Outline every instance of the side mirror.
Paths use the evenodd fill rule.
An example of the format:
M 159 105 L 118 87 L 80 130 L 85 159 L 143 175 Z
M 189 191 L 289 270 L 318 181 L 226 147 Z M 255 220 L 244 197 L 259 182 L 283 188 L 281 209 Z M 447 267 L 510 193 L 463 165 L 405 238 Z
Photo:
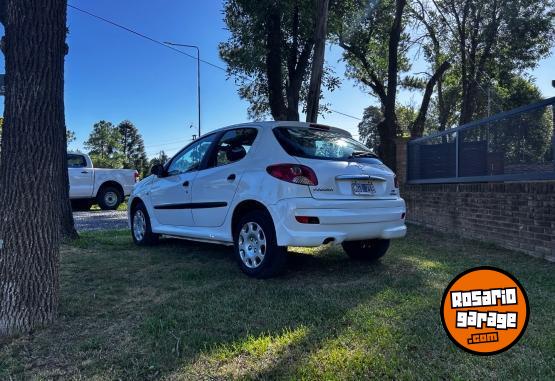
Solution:
M 163 177 L 163 176 L 165 172 L 164 166 L 160 164 L 155 164 L 151 169 L 151 174 L 156 176 L 159 177 Z

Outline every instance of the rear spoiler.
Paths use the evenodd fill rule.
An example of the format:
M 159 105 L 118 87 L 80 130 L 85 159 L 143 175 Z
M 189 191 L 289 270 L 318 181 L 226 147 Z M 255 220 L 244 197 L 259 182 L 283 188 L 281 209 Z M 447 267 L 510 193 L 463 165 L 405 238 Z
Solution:
M 314 123 L 310 123 L 309 128 L 318 129 L 318 130 L 333 131 L 340 133 L 347 136 L 347 137 L 352 138 L 352 136 L 348 131 L 342 130 L 338 128 L 322 124 Z

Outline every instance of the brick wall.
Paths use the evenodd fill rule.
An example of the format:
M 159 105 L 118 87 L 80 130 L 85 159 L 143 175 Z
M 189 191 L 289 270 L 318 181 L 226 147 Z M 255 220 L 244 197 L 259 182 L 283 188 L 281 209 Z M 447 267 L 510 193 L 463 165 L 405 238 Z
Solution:
M 401 193 L 407 204 L 407 221 L 423 225 L 439 230 L 452 232 L 465 237 L 496 243 L 498 245 L 555 261 L 555 182 L 536 182 L 524 183 L 515 183 L 444 184 L 404 185 Z

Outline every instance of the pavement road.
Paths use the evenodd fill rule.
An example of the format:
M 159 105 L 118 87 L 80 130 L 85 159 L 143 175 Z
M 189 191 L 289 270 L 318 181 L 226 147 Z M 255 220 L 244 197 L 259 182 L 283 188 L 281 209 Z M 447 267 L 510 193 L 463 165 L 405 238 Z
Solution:
M 78 232 L 87 231 L 121 229 L 127 229 L 127 211 L 88 211 L 86 212 L 74 212 L 73 214 L 76 228 Z

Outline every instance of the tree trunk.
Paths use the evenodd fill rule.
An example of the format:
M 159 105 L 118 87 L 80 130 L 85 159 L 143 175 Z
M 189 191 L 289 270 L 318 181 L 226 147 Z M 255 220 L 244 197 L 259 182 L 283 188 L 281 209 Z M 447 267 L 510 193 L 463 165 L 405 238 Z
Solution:
M 307 103 L 307 110 L 306 121 L 312 123 L 316 123 L 318 118 L 319 110 L 319 104 L 321 93 L 321 87 L 323 72 L 325 53 L 325 49 L 327 30 L 329 0 L 316 0 L 316 26 L 314 38 L 315 43 L 312 64 L 312 68 Z
M 411 138 L 417 138 L 422 136 L 424 131 L 425 123 L 427 114 L 433 91 L 435 85 L 442 77 L 451 65 L 448 61 L 443 62 L 432 76 L 428 82 L 423 97 L 418 115 L 411 127 Z
M 380 138 L 380 143 L 378 149 L 378 155 L 386 166 L 387 166 L 394 171 L 396 170 L 396 160 L 395 139 L 395 135 L 391 135 L 391 127 L 385 119 L 378 123 L 377 127 Z M 395 118 L 394 123 L 394 130 L 398 129 L 397 128 L 397 123 Z
M 79 238 L 77 231 L 74 224 L 73 211 L 70 199 L 64 197 L 66 199 L 62 200 L 61 213 L 62 213 L 61 228 L 61 235 L 64 240 L 73 240 Z
M 445 131 L 448 122 L 450 110 L 448 108 L 445 101 L 443 89 L 443 79 L 439 79 L 437 85 L 437 93 L 438 105 L 439 116 L 438 118 L 439 122 L 438 131 Z
M 474 112 L 475 98 L 475 87 L 473 83 L 470 83 L 471 79 L 466 79 L 468 80 L 463 80 L 461 106 L 461 110 L 459 120 L 459 124 L 463 125 L 472 121 Z
M 293 78 L 289 85 L 286 89 L 287 100 L 287 104 L 286 117 L 284 120 L 291 121 L 299 121 L 300 118 L 298 108 L 299 108 L 300 92 L 300 88 L 302 84 L 296 76 L 292 75 Z
M 463 50 L 466 64 L 462 64 L 462 89 L 461 110 L 458 124 L 463 125 L 472 121 L 474 115 L 476 103 L 476 97 L 477 83 L 479 79 L 476 72 L 476 56 L 473 51 L 467 52 Z
M 64 240 L 73 240 L 79 238 L 79 236 L 75 228 L 74 222 L 73 213 L 71 202 L 69 196 L 69 180 L 67 168 L 67 161 L 65 161 L 60 171 L 61 179 L 61 183 L 65 185 L 63 193 L 61 199 L 61 235 Z
M 396 116 L 396 96 L 398 80 L 398 49 L 403 28 L 402 20 L 404 9 L 406 5 L 406 0 L 396 0 L 396 8 L 394 21 L 389 34 L 388 51 L 388 74 L 386 102 L 384 106 L 384 135 L 381 142 L 381 149 L 383 153 L 382 159 L 394 172 L 396 168 L 395 147 L 395 140 L 397 133 L 398 126 Z
M 266 34 L 266 63 L 268 86 L 268 95 L 271 113 L 274 120 L 286 120 L 287 118 L 284 98 L 282 66 L 282 45 L 281 18 L 279 4 L 270 6 L 269 12 L 267 17 Z
M 294 55 L 294 59 L 290 59 L 288 65 L 288 74 L 286 90 L 287 109 L 286 112 L 286 120 L 293 121 L 299 121 L 299 109 L 300 95 L 304 79 L 308 69 L 310 56 L 314 45 L 312 41 L 307 41 L 299 54 L 296 47 L 291 48 L 289 52 L 290 57 Z M 294 66 L 292 64 L 294 60 Z
M 72 207 L 69 195 L 70 184 L 69 183 L 69 177 L 67 167 L 67 159 L 61 163 L 60 174 L 61 177 L 60 181 L 64 186 L 64 190 L 61 196 L 61 204 L 60 208 L 61 212 L 61 222 L 60 220 L 61 235 L 63 240 L 73 240 L 79 238 L 79 236 L 75 228 Z M 66 135 L 64 144 L 66 148 L 66 158 L 67 156 L 67 133 Z M 66 55 L 67 53 L 67 44 L 66 46 Z
M 37 1 L 33 0 L 7 0 L 4 46 L 6 73 L 5 117 L 0 165 L 0 293 L 0 336 L 15 334 L 31 330 L 35 327 L 51 323 L 57 316 L 59 282 L 58 278 L 61 210 L 60 205 L 68 184 L 63 184 L 61 171 L 67 171 L 65 136 L 63 83 L 66 28 L 66 0 Z

